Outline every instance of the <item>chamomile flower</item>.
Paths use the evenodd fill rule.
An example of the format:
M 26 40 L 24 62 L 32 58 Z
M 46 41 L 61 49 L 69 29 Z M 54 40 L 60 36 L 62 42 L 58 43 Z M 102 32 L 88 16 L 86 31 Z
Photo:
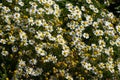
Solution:
M 13 46 L 12 48 L 12 52 L 17 52 L 18 51 L 18 47 L 17 46 Z
M 14 10 L 19 12 L 20 10 L 20 8 L 16 6 L 15 8 L 14 6 Z
M 118 33 L 120 34 L 120 25 L 117 25 L 116 28 Z
M 20 29 L 19 35 L 22 41 L 27 40 L 27 36 L 25 32 L 21 30 Z
M 117 38 L 115 42 L 116 46 L 120 46 L 120 38 Z
M 89 8 L 92 10 L 94 10 L 95 6 L 91 4 L 90 3 Z
M 71 76 L 68 74 L 70 73 L 66 74 L 66 79 L 69 80 L 73 80 L 72 76 Z
M 67 50 L 63 50 L 62 53 L 63 56 L 66 57 L 69 55 L 69 51 Z
M 85 1 L 89 4 L 93 2 L 91 0 L 87 0 Z
M 99 45 L 105 47 L 106 45 L 105 41 L 103 40 L 99 40 Z
M 96 8 L 95 8 L 92 10 L 96 13 L 98 13 L 100 11 Z
M 31 59 L 29 62 L 30 64 L 35 65 L 37 62 L 37 60 L 35 59 Z
M 21 68 L 26 66 L 25 60 L 24 62 L 21 58 L 21 60 L 19 60 L 18 68 L 19 66 Z
M 45 56 L 47 53 L 39 47 L 35 47 L 36 53 L 37 51 L 38 56 Z
M 20 1 L 18 3 L 20 6 L 24 6 L 24 2 Z
M 91 64 L 83 61 L 82 63 L 81 61 L 82 66 L 88 70 L 92 70 L 92 68 Z
M 28 24 L 33 25 L 34 25 L 34 21 L 32 17 L 31 17 L 29 18 L 28 19 Z
M 103 63 L 99 63 L 98 66 L 102 69 L 106 68 L 105 67 L 105 64 Z
M 119 71 L 120 73 L 120 61 L 117 65 Z
M 39 8 L 38 10 L 37 8 L 37 13 L 40 14 L 42 14 L 45 10 L 43 8 Z
M 36 20 L 35 23 L 37 26 L 41 26 L 42 24 L 41 20 Z
M 45 35 L 44 36 L 43 32 L 39 31 L 35 32 L 38 34 L 34 36 L 36 37 L 35 38 L 42 40 L 44 39 Z
M 81 10 L 83 11 L 87 10 L 85 8 L 85 6 L 81 6 Z
M 94 28 L 98 28 L 99 27 L 98 24 L 100 23 L 96 22 L 92 22 L 94 23 L 92 24 Z
M 4 50 L 2 50 L 1 54 L 4 56 L 6 56 L 10 53 L 8 51 Z
M 4 39 L 0 39 L 0 43 L 5 44 L 6 44 L 7 41 Z
M 115 17 L 113 13 L 111 13 L 111 12 L 107 14 L 109 18 L 113 19 Z
M 83 33 L 83 37 L 87 39 L 89 38 L 89 34 L 87 33 Z
M 10 25 L 6 25 L 5 27 L 6 31 L 10 31 L 11 30 L 11 26 Z
M 35 43 L 35 41 L 34 40 L 30 40 L 28 41 L 30 45 L 34 45 Z
M 103 34 L 105 33 L 101 30 L 96 29 L 98 30 L 94 31 L 94 35 L 99 36 L 105 35 Z
M 18 12 L 14 13 L 13 17 L 16 19 L 19 19 L 20 17 L 20 13 L 16 13 Z
M 33 74 L 33 70 L 34 72 L 33 68 L 29 67 L 25 67 L 27 68 L 24 70 L 26 70 L 26 74 L 31 74 L 29 75 Z
M 6 0 L 7 2 L 12 3 L 12 0 Z
M 41 68 L 37 68 L 35 71 L 34 75 L 37 76 L 41 75 L 43 71 L 43 69 Z

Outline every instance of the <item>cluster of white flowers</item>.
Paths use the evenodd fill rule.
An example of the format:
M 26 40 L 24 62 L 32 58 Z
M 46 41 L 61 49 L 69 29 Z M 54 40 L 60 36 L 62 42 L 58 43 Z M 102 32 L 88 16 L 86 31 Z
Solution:
M 94 79 L 92 80 L 99 79 L 107 79 L 108 77 L 113 78 L 119 79 L 120 73 L 120 59 L 119 61 L 120 53 L 119 55 L 120 49 L 120 27 L 119 18 L 116 18 L 114 14 L 100 7 L 102 4 L 95 0 L 86 0 L 84 1 L 80 0 L 77 2 L 66 1 L 62 0 L 6 0 L 2 2 L 4 3 L 0 3 L 0 57 L 1 65 L 0 69 L 4 68 L 3 74 L 7 75 L 2 78 L 10 79 L 14 78 L 14 80 L 21 79 L 29 79 L 36 80 L 34 79 L 47 80 L 51 80 L 58 79 L 65 80 L 63 79 L 72 80 L 83 80 Z M 1 72 L 0 75 L 1 77 Z

